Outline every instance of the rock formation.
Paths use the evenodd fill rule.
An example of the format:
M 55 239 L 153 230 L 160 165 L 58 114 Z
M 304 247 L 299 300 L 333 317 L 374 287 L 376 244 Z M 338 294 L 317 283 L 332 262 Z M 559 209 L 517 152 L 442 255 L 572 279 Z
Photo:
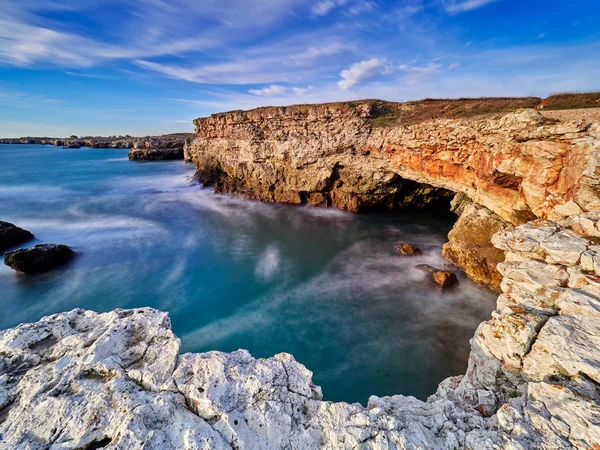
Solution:
M 489 239 L 494 232 L 509 225 L 518 225 L 537 218 L 557 220 L 583 212 L 600 210 L 600 199 L 596 192 L 599 180 L 596 170 L 600 145 L 600 115 L 597 109 L 570 111 L 535 110 L 536 99 L 484 99 L 401 103 L 367 101 L 283 107 L 270 107 L 216 114 L 195 120 L 196 134 L 185 147 L 185 158 L 196 163 L 198 180 L 213 186 L 217 192 L 237 194 L 260 200 L 334 207 L 355 211 L 433 205 L 444 209 L 453 195 L 466 196 L 473 205 L 466 208 L 444 252 L 449 259 L 461 265 L 471 278 L 498 290 L 500 275 L 493 267 L 503 259 L 501 252 L 491 246 Z M 475 225 L 474 242 L 461 241 L 459 229 Z M 531 108 L 514 110 L 517 105 Z
M 32 239 L 34 239 L 34 235 L 28 231 L 20 228 L 10 223 L 6 222 L 0 221 L 0 253 L 10 248 L 24 243 Z
M 164 135 L 140 138 L 130 136 L 92 137 L 91 136 L 83 137 L 72 136 L 68 138 L 33 137 L 11 138 L 0 139 L 0 144 L 27 144 L 50 145 L 71 148 L 85 147 L 92 148 L 111 148 L 132 149 L 137 142 L 157 141 L 159 148 L 168 148 L 175 145 L 183 149 L 184 142 L 191 135 L 188 133 L 176 133 Z
M 129 160 L 165 160 L 184 159 L 184 151 L 183 151 L 185 140 L 183 137 L 176 139 L 167 140 L 149 139 L 141 139 L 135 142 L 129 153 Z
M 486 208 L 472 202 L 463 195 L 458 195 L 453 202 L 453 211 L 460 216 L 448 236 L 449 241 L 443 246 L 442 256 L 460 266 L 469 277 L 494 290 L 499 291 L 502 277 L 496 266 L 504 260 L 505 256 L 503 251 L 495 247 L 491 242 L 492 236 L 497 232 L 507 227 L 507 223 L 498 216 Z
M 600 247 L 595 243 L 600 234 L 598 214 L 588 214 L 570 219 L 594 232 L 592 236 L 581 236 L 568 229 L 567 222 L 536 221 L 496 233 L 492 242 L 506 252 L 506 262 L 500 264 L 503 291 L 492 319 L 481 324 L 474 335 L 467 374 L 444 380 L 426 403 L 408 396 L 371 397 L 367 405 L 323 402 L 320 388 L 311 383 L 311 373 L 288 353 L 256 360 L 243 350 L 232 353 L 179 354 L 180 342 L 172 333 L 167 315 L 152 309 L 120 310 L 102 314 L 79 310 L 44 318 L 39 322 L 0 332 L 0 448 L 23 449 L 61 448 L 154 449 L 204 448 L 243 449 L 287 448 L 318 449 L 542 449 L 597 448 L 600 444 Z
M 65 245 L 49 244 L 40 244 L 31 248 L 23 249 L 7 252 L 4 256 L 4 264 L 23 274 L 43 272 L 50 270 L 56 267 L 67 263 L 74 258 L 75 252 L 69 247 Z

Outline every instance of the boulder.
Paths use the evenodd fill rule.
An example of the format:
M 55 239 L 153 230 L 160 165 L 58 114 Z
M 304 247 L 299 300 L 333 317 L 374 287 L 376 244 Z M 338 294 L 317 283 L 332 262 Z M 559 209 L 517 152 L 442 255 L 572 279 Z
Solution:
M 432 276 L 434 281 L 443 288 L 450 287 L 458 282 L 456 275 L 454 273 L 446 271 L 435 271 Z
M 4 264 L 21 273 L 34 273 L 47 271 L 53 268 L 67 263 L 74 258 L 75 252 L 69 247 L 65 245 L 47 244 L 41 244 L 27 249 L 21 249 L 6 253 L 4 257 Z
M 0 251 L 4 251 L 9 248 L 22 244 L 32 239 L 34 239 L 34 235 L 28 231 L 20 228 L 10 223 L 6 222 L 0 221 Z
M 133 161 L 148 160 L 152 160 L 156 161 L 161 160 L 180 160 L 184 158 L 183 147 L 175 148 L 131 148 L 129 154 L 129 159 Z
M 449 240 L 443 247 L 442 256 L 448 260 L 460 266 L 471 279 L 498 292 L 500 291 L 500 284 L 503 276 L 497 271 L 497 265 L 505 260 L 504 251 L 495 247 L 491 241 L 492 236 L 497 232 L 507 227 L 507 223 L 501 218 L 486 208 L 476 204 L 462 196 L 458 196 L 453 203 L 453 211 L 460 215 L 458 220 L 448 235 Z
M 443 288 L 449 287 L 457 283 L 458 279 L 455 273 L 450 271 L 442 270 L 427 264 L 419 264 L 415 266 L 415 267 L 426 272 L 431 275 L 431 280 Z
M 396 243 L 395 247 L 398 253 L 403 256 L 411 256 L 418 255 L 422 253 L 420 249 L 408 243 Z

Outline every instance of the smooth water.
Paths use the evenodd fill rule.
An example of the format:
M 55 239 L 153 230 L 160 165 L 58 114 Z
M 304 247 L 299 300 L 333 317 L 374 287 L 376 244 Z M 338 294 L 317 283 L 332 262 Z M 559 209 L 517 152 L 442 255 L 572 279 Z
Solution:
M 314 372 L 314 383 L 322 386 L 325 399 L 366 403 L 369 395 L 406 394 L 425 399 L 443 378 L 465 372 L 470 340 L 477 325 L 488 317 L 494 306 L 494 295 L 461 277 L 459 288 L 445 293 L 425 282 L 426 274 L 414 268 L 419 262 L 443 266 L 440 250 L 454 219 L 446 213 L 379 215 L 359 215 L 332 210 L 266 204 L 218 195 L 189 181 L 194 168 L 181 162 L 129 162 L 126 150 L 72 149 L 27 145 L 0 145 L 0 219 L 32 231 L 40 242 L 68 244 L 81 253 L 73 264 L 56 271 L 37 276 L 20 276 L 0 264 L 0 330 L 78 307 L 99 311 L 146 306 L 169 311 L 175 333 L 182 339 L 184 351 L 248 349 L 255 357 L 268 357 L 286 351 Z M 424 250 L 423 256 L 405 258 L 395 255 L 394 242 L 409 241 Z

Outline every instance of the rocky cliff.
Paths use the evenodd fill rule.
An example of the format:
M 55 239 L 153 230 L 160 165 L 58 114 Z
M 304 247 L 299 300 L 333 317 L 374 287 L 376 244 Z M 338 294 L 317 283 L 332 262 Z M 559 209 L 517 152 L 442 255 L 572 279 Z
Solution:
M 443 252 L 491 284 L 498 283 L 501 293 L 491 319 L 481 324 L 473 335 L 467 373 L 444 381 L 426 403 L 407 396 L 371 397 L 367 407 L 322 401 L 321 390 L 311 382 L 311 373 L 288 353 L 257 360 L 244 351 L 179 355 L 180 342 L 172 333 L 167 315 L 149 308 L 100 314 L 77 310 L 0 332 L 0 449 L 131 449 L 284 449 L 600 449 L 600 216 L 597 163 L 600 159 L 598 110 L 541 113 L 530 109 L 473 117 L 431 119 L 408 104 L 390 112 L 378 102 L 352 104 L 271 108 L 219 115 L 196 121 L 198 135 L 186 149 L 187 158 L 196 162 L 199 177 L 219 190 L 267 200 L 330 205 L 353 210 L 427 205 L 458 192 L 451 205 L 460 217 Z M 464 108 L 456 108 L 445 115 L 465 114 Z
M 185 158 L 196 163 L 198 180 L 214 185 L 215 191 L 269 201 L 336 207 L 356 211 L 442 204 L 457 192 L 491 213 L 481 213 L 477 221 L 480 244 L 465 248 L 456 240 L 443 253 L 463 267 L 472 278 L 498 290 L 500 277 L 494 266 L 504 258 L 491 244 L 488 238 L 501 227 L 520 224 L 538 218 L 558 220 L 581 212 L 600 210 L 596 153 L 600 145 L 600 114 L 597 109 L 570 111 L 546 111 L 537 99 L 483 99 L 479 100 L 431 101 L 400 103 L 369 101 L 267 108 L 218 114 L 195 120 L 196 134 L 185 147 Z M 478 257 L 482 264 L 465 264 Z M 476 256 L 477 246 L 484 249 Z

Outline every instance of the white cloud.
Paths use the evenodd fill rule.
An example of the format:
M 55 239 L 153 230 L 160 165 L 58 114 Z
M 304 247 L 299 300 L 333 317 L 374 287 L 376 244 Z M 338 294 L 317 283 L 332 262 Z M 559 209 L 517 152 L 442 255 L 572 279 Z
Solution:
M 262 89 L 252 89 L 248 91 L 250 93 L 254 95 L 261 96 L 271 97 L 276 96 L 280 96 L 288 92 L 288 88 L 284 86 L 278 85 L 271 85 Z
M 444 7 L 447 12 L 451 14 L 455 14 L 470 11 L 487 5 L 498 0 L 442 0 Z
M 314 86 L 310 85 L 305 88 L 297 87 L 292 88 L 292 91 L 294 95 L 299 96 L 303 96 L 308 93 L 314 90 Z
M 458 68 L 459 66 L 460 68 L 460 63 L 451 63 L 450 65 L 449 63 L 448 70 L 454 70 Z
M 373 58 L 371 59 L 352 64 L 348 69 L 343 70 L 339 75 L 343 78 L 337 83 L 340 89 L 347 91 L 362 83 L 375 79 L 391 72 L 391 67 L 386 64 L 386 60 L 383 58 Z
M 407 74 L 403 77 L 403 81 L 407 84 L 415 84 L 420 81 L 434 75 L 442 73 L 442 64 L 435 62 L 431 62 L 427 64 L 422 66 L 412 65 L 408 65 L 404 64 L 399 66 L 399 69 Z
M 348 0 L 321 0 L 314 4 L 312 8 L 312 13 L 317 16 L 322 16 L 326 15 L 334 9 L 339 6 L 343 6 Z

